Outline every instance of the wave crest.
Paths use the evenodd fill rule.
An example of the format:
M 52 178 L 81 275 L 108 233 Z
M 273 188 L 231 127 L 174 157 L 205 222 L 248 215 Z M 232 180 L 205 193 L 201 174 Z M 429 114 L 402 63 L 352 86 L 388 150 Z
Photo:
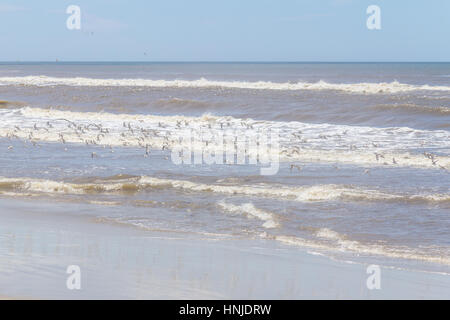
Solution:
M 48 194 L 75 194 L 73 195 L 104 193 L 133 193 L 153 189 L 178 189 L 187 192 L 200 192 L 234 195 L 240 195 L 252 197 L 263 197 L 277 199 L 282 198 L 287 200 L 303 202 L 326 201 L 363 201 L 374 202 L 378 201 L 423 202 L 432 202 L 441 203 L 450 201 L 450 194 L 395 194 L 381 191 L 349 186 L 329 184 L 324 185 L 287 187 L 280 185 L 265 184 L 259 185 L 227 185 L 199 183 L 186 180 L 165 179 L 146 176 L 137 176 L 130 178 L 117 178 L 95 179 L 90 182 L 78 183 L 28 178 L 0 178 L 0 190 L 27 192 L 38 192 Z M 252 214 L 259 215 L 250 206 L 239 208 L 223 204 L 221 206 L 232 211 L 243 210 L 248 213 L 253 210 Z M 263 217 L 263 212 L 259 212 Z
M 287 91 L 308 90 L 334 90 L 352 93 L 371 94 L 408 92 L 420 90 L 427 91 L 450 91 L 450 86 L 444 86 L 416 85 L 401 83 L 396 81 L 388 83 L 330 83 L 323 81 L 313 83 L 303 82 L 288 82 L 280 83 L 268 81 L 258 81 L 254 82 L 242 81 L 226 81 L 208 80 L 204 78 L 193 80 L 163 80 L 141 79 L 107 79 L 76 77 L 71 78 L 42 76 L 26 76 L 22 77 L 0 77 L 0 84 L 5 85 L 53 86 L 63 85 L 68 86 L 96 86 L 115 87 L 119 86 L 132 87 L 149 87 L 162 88 L 166 87 L 185 88 L 221 88 L 240 89 L 263 90 L 283 90 Z
M 253 217 L 264 221 L 263 227 L 268 229 L 272 228 L 276 228 L 281 225 L 276 221 L 276 217 L 273 213 L 260 209 L 256 208 L 252 203 L 247 203 L 240 205 L 236 205 L 228 203 L 222 201 L 217 204 L 223 209 L 228 212 L 236 214 L 244 214 L 250 217 Z

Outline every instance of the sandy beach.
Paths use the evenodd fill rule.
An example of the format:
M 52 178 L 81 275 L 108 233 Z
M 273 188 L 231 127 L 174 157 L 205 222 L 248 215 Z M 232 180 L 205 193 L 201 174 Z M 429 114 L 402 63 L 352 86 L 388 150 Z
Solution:
M 65 203 L 58 207 L 41 205 L 38 209 L 31 201 L 2 200 L 1 204 L 0 249 L 0 293 L 3 299 L 21 297 L 36 299 L 95 299 L 99 298 L 132 299 L 446 299 L 450 298 L 450 277 L 445 275 L 388 268 L 381 268 L 381 290 L 369 290 L 366 285 L 367 265 L 341 262 L 304 250 L 265 240 L 231 239 L 218 239 L 211 235 L 167 234 L 96 222 L 87 214 L 68 215 L 75 207 L 80 212 L 88 212 L 92 207 Z M 66 268 L 70 265 L 78 265 L 81 270 L 81 290 L 68 290 L 66 286 Z

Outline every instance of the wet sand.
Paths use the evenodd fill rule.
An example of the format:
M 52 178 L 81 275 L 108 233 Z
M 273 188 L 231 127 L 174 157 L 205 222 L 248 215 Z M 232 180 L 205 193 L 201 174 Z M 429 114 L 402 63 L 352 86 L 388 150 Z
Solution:
M 381 268 L 381 290 L 369 290 L 366 285 L 368 265 L 336 261 L 300 248 L 288 246 L 267 240 L 252 240 L 241 238 L 219 239 L 211 235 L 153 232 L 104 223 L 95 222 L 88 212 L 96 207 L 69 203 L 35 206 L 32 201 L 0 199 L 0 293 L 4 299 L 8 297 L 23 297 L 35 299 L 311 299 L 450 299 L 450 276 L 441 274 Z M 67 275 L 66 270 L 68 265 L 78 265 L 81 269 L 81 290 L 69 290 L 66 286 Z

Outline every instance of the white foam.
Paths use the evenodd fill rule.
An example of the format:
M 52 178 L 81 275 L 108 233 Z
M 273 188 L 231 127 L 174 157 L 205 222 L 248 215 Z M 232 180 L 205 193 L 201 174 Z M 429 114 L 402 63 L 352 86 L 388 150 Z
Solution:
M 362 189 L 348 188 L 344 186 L 329 185 L 281 188 L 275 185 L 253 186 L 224 186 L 198 183 L 182 180 L 162 179 L 151 177 L 137 177 L 118 179 L 109 178 L 89 183 L 74 183 L 41 179 L 25 178 L 0 178 L 0 196 L 47 195 L 52 196 L 62 194 L 110 193 L 133 190 L 137 191 L 153 187 L 162 188 L 166 187 L 198 192 L 214 192 L 232 195 L 237 194 L 247 196 L 269 197 L 276 199 L 289 199 L 300 202 L 341 199 L 345 200 L 382 201 L 389 199 L 397 199 L 401 201 L 415 200 L 419 198 L 423 201 L 450 201 L 450 194 L 444 195 L 401 195 Z M 273 239 L 287 244 L 323 250 L 337 250 L 359 254 L 378 255 L 396 258 L 419 260 L 440 263 L 450 265 L 448 254 L 444 253 L 437 255 L 430 250 L 429 254 L 422 250 L 418 251 L 412 248 L 386 246 L 382 244 L 365 244 L 351 239 L 333 230 L 326 228 L 321 228 L 316 233 L 317 240 L 308 240 L 297 237 L 285 235 L 269 235 L 264 232 L 263 237 Z M 280 227 L 276 214 L 255 207 L 252 203 L 238 205 L 222 202 L 217 203 L 224 210 L 231 213 L 242 214 L 259 219 L 264 222 L 263 227 L 269 229 Z M 103 201 L 96 201 L 90 203 L 108 205 L 117 205 L 111 202 Z
M 2 125 L 0 129 L 0 137 L 15 137 L 37 141 L 61 142 L 61 133 L 67 143 L 92 143 L 105 146 L 134 146 L 141 147 L 147 145 L 160 150 L 166 137 L 166 145 L 169 149 L 187 129 L 197 131 L 210 127 L 218 132 L 223 125 L 226 130 L 242 130 L 250 126 L 265 133 L 276 129 L 280 134 L 280 155 L 281 161 L 291 162 L 295 161 L 316 162 L 338 162 L 372 166 L 410 166 L 437 169 L 441 166 L 450 170 L 450 132 L 443 130 L 420 130 L 403 127 L 392 127 L 386 128 L 293 122 L 260 121 L 206 115 L 200 117 L 117 114 L 98 112 L 77 112 L 25 107 L 25 108 L 0 110 Z M 414 149 L 432 148 L 441 153 L 437 165 L 421 153 L 414 152 Z M 79 126 L 91 126 L 89 130 L 75 130 L 69 126 L 69 122 L 62 119 L 67 119 Z M 98 125 L 108 131 L 101 134 L 92 124 Z M 134 130 L 130 131 L 128 127 L 124 127 L 123 122 L 130 123 Z M 376 157 L 375 153 L 382 154 L 383 157 Z M 145 134 L 140 130 L 144 130 L 152 134 Z M 51 122 L 51 128 L 46 124 Z M 180 121 L 183 125 L 179 126 Z
M 450 91 L 450 86 L 445 86 L 416 85 L 401 83 L 396 81 L 388 83 L 330 83 L 323 81 L 313 83 L 303 82 L 298 82 L 294 83 L 288 82 L 281 83 L 266 81 L 249 82 L 247 81 L 224 81 L 208 80 L 203 78 L 195 80 L 163 80 L 141 79 L 108 79 L 77 77 L 52 77 L 40 75 L 40 76 L 8 77 L 0 77 L 0 85 L 55 86 L 61 85 L 70 86 L 106 86 L 147 87 L 163 88 L 167 87 L 184 88 L 229 88 L 238 89 L 271 90 L 334 90 L 352 93 L 374 94 L 381 93 L 392 93 L 407 92 L 419 90 L 432 91 Z
M 437 263 L 446 265 L 450 265 L 450 259 L 447 254 L 438 255 L 425 253 L 426 251 L 420 251 L 412 248 L 387 246 L 379 244 L 364 244 L 358 241 L 350 240 L 336 232 L 325 228 L 326 229 L 319 230 L 316 235 L 320 238 L 324 238 L 330 240 L 325 243 L 304 239 L 298 237 L 281 235 L 279 236 L 270 236 L 266 234 L 261 236 L 279 241 L 286 244 L 291 245 L 328 251 L 335 250 L 361 255 L 371 255 L 382 256 L 399 259 L 414 260 Z
M 330 229 L 326 228 L 321 228 L 320 230 L 316 232 L 316 236 L 321 238 L 337 240 L 342 240 L 342 236 L 338 233 Z
M 106 179 L 88 183 L 75 183 L 42 179 L 36 179 L 23 177 L 19 178 L 8 178 L 0 177 L 0 188 L 17 191 L 28 192 L 40 192 L 50 194 L 74 194 L 128 192 L 144 190 L 148 188 L 172 188 L 196 192 L 208 192 L 231 195 L 235 194 L 254 197 L 264 197 L 278 199 L 284 199 L 301 202 L 328 201 L 338 200 L 349 201 L 412 201 L 435 202 L 450 202 L 450 194 L 395 194 L 388 191 L 381 191 L 341 185 L 328 184 L 322 185 L 289 187 L 272 184 L 252 185 L 225 185 L 198 183 L 186 180 L 167 179 L 145 176 L 128 178 Z M 241 208 L 234 208 L 230 204 L 230 208 L 244 210 L 248 213 L 268 217 L 263 211 L 259 211 L 249 205 Z
M 272 228 L 276 228 L 281 225 L 277 222 L 274 214 L 270 212 L 260 209 L 256 208 L 252 203 L 247 203 L 240 205 L 235 205 L 230 203 L 226 203 L 222 201 L 217 204 L 224 210 L 232 213 L 243 214 L 248 216 L 257 218 L 264 221 L 263 227 L 268 229 Z

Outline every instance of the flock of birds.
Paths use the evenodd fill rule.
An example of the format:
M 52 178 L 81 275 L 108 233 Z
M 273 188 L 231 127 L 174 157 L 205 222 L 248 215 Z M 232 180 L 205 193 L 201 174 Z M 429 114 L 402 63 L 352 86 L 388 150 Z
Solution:
M 181 142 L 183 136 L 176 129 L 189 128 L 195 121 L 190 119 L 178 120 L 171 123 L 167 123 L 160 121 L 153 123 L 151 127 L 146 127 L 136 124 L 145 122 L 140 120 L 133 122 L 123 122 L 120 129 L 116 127 L 105 128 L 102 123 L 86 122 L 78 123 L 64 118 L 60 118 L 40 124 L 36 123 L 31 127 L 21 128 L 15 125 L 5 136 L 10 139 L 15 138 L 28 141 L 34 146 L 38 146 L 41 132 L 49 134 L 57 134 L 57 139 L 52 139 L 63 144 L 72 143 L 82 143 L 86 145 L 101 145 L 105 148 L 109 148 L 110 152 L 114 152 L 113 146 L 136 146 L 144 150 L 143 157 L 149 157 L 152 150 L 168 151 Z M 222 122 L 214 122 L 209 121 L 205 124 L 201 124 L 191 128 L 196 130 L 209 129 L 217 130 L 234 129 L 254 129 L 260 122 L 249 123 L 228 119 Z M 309 141 L 302 136 L 303 131 L 291 132 L 285 147 L 281 150 L 280 155 L 290 158 L 301 154 L 302 150 L 299 145 Z M 425 158 L 430 160 L 431 164 L 443 170 L 448 170 L 445 166 L 438 164 L 439 160 L 436 155 L 424 151 Z M 319 134 L 317 139 L 325 140 L 332 137 L 340 139 L 348 134 L 347 130 L 333 136 Z M 374 152 L 375 160 L 385 165 L 391 164 L 381 152 Z M 295 169 L 300 172 L 303 167 L 293 162 L 289 167 L 291 173 Z M 356 150 L 362 146 L 351 144 L 346 147 L 351 151 Z M 381 146 L 374 142 L 370 142 L 367 146 L 377 148 Z M 234 148 L 238 149 L 238 135 L 235 135 Z M 400 163 L 394 156 L 391 161 L 393 166 Z M 93 159 L 98 157 L 97 152 L 91 152 L 89 156 Z M 371 169 L 366 169 L 364 173 L 369 174 Z M 9 145 L 7 150 L 13 150 L 13 146 Z M 210 141 L 204 141 L 206 147 Z M 66 123 L 66 126 L 61 126 L 61 123 Z M 117 140 L 111 141 L 112 136 Z M 163 157 L 168 160 L 167 156 Z

